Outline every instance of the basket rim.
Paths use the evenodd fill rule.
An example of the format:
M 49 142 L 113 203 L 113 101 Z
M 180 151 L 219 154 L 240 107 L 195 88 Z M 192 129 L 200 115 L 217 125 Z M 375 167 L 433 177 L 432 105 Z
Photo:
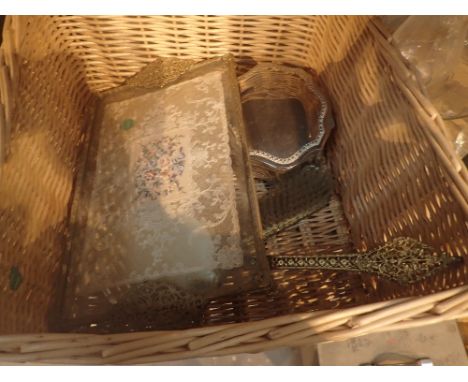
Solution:
M 326 341 L 340 341 L 375 332 L 405 329 L 468 317 L 468 286 L 463 286 L 423 297 L 404 298 L 395 300 L 379 302 L 341 310 L 291 314 L 252 322 L 221 325 L 174 331 L 152 331 L 128 333 L 120 333 L 108 335 L 101 334 L 51 333 L 6 335 L 0 336 L 0 364 L 81 364 L 86 365 L 133 364 L 149 364 L 200 357 L 206 357 L 260 352 L 283 346 L 304 346 Z

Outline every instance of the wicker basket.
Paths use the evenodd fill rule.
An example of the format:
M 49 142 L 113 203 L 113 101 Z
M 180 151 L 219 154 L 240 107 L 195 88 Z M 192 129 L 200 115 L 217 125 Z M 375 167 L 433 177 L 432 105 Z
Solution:
M 67 233 L 67 219 L 77 157 L 87 122 L 87 108 L 96 93 L 118 85 L 160 55 L 199 59 L 231 52 L 237 57 L 240 74 L 254 62 L 278 62 L 313 68 L 327 87 L 334 104 L 337 127 L 327 153 L 338 181 L 338 197 L 333 197 L 328 206 L 265 243 L 270 255 L 344 251 L 368 249 L 396 236 L 409 235 L 455 255 L 468 257 L 468 173 L 445 137 L 442 119 L 424 96 L 412 72 L 393 47 L 376 20 L 366 17 L 283 17 L 147 16 L 143 17 L 7 17 L 0 59 L 1 127 L 7 137 L 8 159 L 0 168 L 0 334 L 0 363 L 51 363 L 56 364 L 149 363 L 205 355 L 256 352 L 283 345 L 299 345 L 326 339 L 343 339 L 375 331 L 415 326 L 468 315 L 467 266 L 447 271 L 409 288 L 399 288 L 371 277 L 335 272 L 295 270 L 273 272 L 273 288 L 212 301 L 204 314 L 204 326 L 182 331 L 127 333 L 109 335 L 48 333 L 47 317 L 57 292 Z M 259 192 L 267 192 L 265 185 L 259 185 Z

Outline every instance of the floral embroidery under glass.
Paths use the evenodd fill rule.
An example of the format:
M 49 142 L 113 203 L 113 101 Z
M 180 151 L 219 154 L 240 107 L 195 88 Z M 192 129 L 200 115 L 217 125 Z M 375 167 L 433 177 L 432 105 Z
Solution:
M 135 185 L 137 192 L 139 198 L 149 198 L 153 200 L 162 195 L 167 195 L 173 191 L 180 190 L 179 178 L 182 174 L 184 170 L 185 160 L 185 155 L 183 147 L 177 141 L 178 137 L 166 137 L 158 141 L 142 144 L 140 153 L 136 162 L 135 177 Z

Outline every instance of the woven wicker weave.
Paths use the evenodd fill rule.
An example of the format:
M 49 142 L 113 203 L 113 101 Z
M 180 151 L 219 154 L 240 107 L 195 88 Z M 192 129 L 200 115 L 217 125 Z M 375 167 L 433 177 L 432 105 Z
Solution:
M 212 301 L 204 314 L 204 327 L 174 332 L 155 332 L 102 335 L 48 333 L 47 318 L 55 298 L 62 265 L 70 198 L 83 129 L 88 125 L 87 112 L 96 93 L 114 87 L 159 56 L 200 59 L 231 52 L 237 57 L 240 74 L 257 62 L 276 62 L 314 68 L 327 88 L 333 101 L 337 126 L 327 151 L 336 178 L 339 197 L 333 197 L 328 206 L 267 241 L 268 254 L 297 254 L 367 250 L 394 236 L 410 235 L 454 255 L 468 257 L 468 174 L 446 139 L 441 118 L 421 92 L 412 72 L 389 42 L 378 23 L 367 17 L 230 17 L 199 16 L 115 17 L 7 17 L 0 59 L 0 124 L 10 135 L 8 160 L 0 168 L 0 334 L 0 363 L 147 363 L 187 357 L 263 350 L 277 346 L 309 343 L 321 339 L 346 338 L 373 331 L 420 325 L 468 315 L 467 266 L 447 271 L 406 289 L 357 274 L 300 270 L 274 271 L 274 288 Z M 17 290 L 11 290 L 11 267 L 19 269 L 23 281 Z M 259 184 L 259 192 L 268 192 L 265 184 Z

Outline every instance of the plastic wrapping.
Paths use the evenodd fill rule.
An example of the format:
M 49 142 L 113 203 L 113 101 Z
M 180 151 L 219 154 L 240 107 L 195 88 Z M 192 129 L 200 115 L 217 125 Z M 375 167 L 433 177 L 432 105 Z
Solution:
M 396 31 L 393 36 L 395 41 L 398 45 L 404 57 L 414 64 L 419 72 L 422 81 L 427 88 L 433 91 L 437 89 L 441 84 L 449 79 L 453 75 L 453 71 L 461 58 L 463 53 L 466 24 L 466 18 L 462 16 L 409 16 Z
M 463 159 L 468 153 L 468 47 L 467 33 L 468 27 L 468 16 L 410 16 L 403 22 L 395 32 L 393 36 L 404 57 L 413 64 L 428 96 L 441 115 L 446 121 L 447 134 L 453 143 L 456 151 Z M 458 120 L 453 124 L 452 120 Z

